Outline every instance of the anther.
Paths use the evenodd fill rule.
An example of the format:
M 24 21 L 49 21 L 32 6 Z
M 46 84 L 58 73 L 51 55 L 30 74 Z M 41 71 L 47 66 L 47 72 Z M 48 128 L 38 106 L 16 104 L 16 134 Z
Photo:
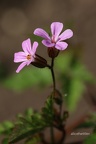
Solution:
M 31 55 L 27 55 L 27 59 L 30 60 L 31 59 Z

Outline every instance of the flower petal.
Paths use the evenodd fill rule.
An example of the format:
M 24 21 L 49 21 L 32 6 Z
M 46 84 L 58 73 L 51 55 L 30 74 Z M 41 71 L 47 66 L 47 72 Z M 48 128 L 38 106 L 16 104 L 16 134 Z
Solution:
M 24 51 L 27 55 L 31 53 L 32 52 L 31 45 L 31 41 L 28 37 L 28 39 L 22 42 L 22 47 Z
M 17 62 L 15 63 L 26 61 L 26 54 L 23 52 L 18 52 L 14 54 L 14 62 Z
M 65 42 L 57 42 L 55 46 L 58 50 L 65 50 L 67 47 L 69 45 Z
M 22 62 L 19 66 L 16 71 L 16 73 L 18 73 L 22 70 L 20 69 L 24 69 L 22 68 L 28 63 L 26 62 Z
M 56 44 L 54 43 L 53 43 L 49 40 L 42 40 L 42 43 L 47 47 L 52 47 Z
M 32 59 L 27 61 L 27 63 L 26 61 L 27 67 L 31 62 L 35 61 L 34 60 L 33 56 Z
M 34 56 L 37 48 L 38 46 L 38 42 L 35 41 L 33 44 L 32 49 L 32 56 Z
M 68 39 L 72 37 L 73 35 L 73 31 L 69 29 L 65 30 L 59 37 L 59 41 Z
M 50 40 L 50 38 L 47 32 L 44 30 L 40 28 L 36 28 L 38 29 L 35 29 L 34 34 L 43 38 L 46 39 Z
M 59 35 L 61 32 L 63 28 L 63 24 L 59 22 L 53 22 L 51 25 L 51 30 L 52 36 L 55 36 L 55 42 L 57 40 Z

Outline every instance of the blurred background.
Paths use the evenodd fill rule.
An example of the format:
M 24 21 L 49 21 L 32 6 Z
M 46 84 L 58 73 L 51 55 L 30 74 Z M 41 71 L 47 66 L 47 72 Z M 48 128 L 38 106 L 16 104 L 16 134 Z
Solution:
M 21 51 L 21 45 L 22 41 L 29 37 L 37 27 L 45 29 L 49 29 L 50 24 L 55 21 L 61 22 L 67 27 L 71 28 L 74 32 L 74 37 L 71 37 L 70 44 L 77 45 L 79 44 L 82 45 L 76 48 L 83 52 L 80 56 L 81 61 L 94 76 L 96 76 L 96 39 L 95 41 L 96 35 L 96 1 L 94 0 L 58 0 L 60 1 L 52 0 L 0 0 L 0 59 L 1 71 L 0 69 L 1 74 L 0 95 L 0 123 L 6 119 L 10 120 L 14 120 L 17 113 L 21 113 L 27 108 L 31 107 L 39 110 L 44 104 L 46 98 L 49 94 L 51 90 L 51 87 L 46 87 L 42 90 L 39 90 L 37 85 L 33 88 L 27 88 L 21 92 L 17 92 L 6 87 L 2 83 L 2 79 L 6 79 L 9 76 L 13 75 L 18 65 L 13 62 L 14 54 L 16 52 Z M 71 116 L 68 122 L 70 123 L 86 113 L 87 111 L 91 111 L 91 106 L 82 99 L 79 104 L 81 108 L 78 106 L 79 112 L 75 112 Z M 46 48 L 41 44 L 37 52 L 42 56 L 43 56 L 49 60 L 46 52 Z M 89 87 L 92 92 L 96 91 L 95 87 Z M 73 135 L 67 140 L 76 139 Z M 87 92 L 84 93 L 87 95 Z

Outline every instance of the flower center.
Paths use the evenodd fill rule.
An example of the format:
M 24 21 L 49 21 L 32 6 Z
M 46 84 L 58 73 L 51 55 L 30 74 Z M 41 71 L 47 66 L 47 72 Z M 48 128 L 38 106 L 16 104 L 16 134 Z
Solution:
M 27 60 L 31 60 L 32 55 L 31 57 L 31 55 L 27 55 Z
M 51 39 L 52 44 L 53 43 L 56 43 L 54 34 Z

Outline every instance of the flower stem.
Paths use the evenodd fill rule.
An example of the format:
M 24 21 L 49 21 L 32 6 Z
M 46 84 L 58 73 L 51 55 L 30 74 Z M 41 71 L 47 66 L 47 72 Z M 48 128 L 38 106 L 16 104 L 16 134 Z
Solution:
M 55 79 L 54 68 L 54 58 L 52 58 L 51 63 L 51 67 L 50 68 L 53 81 L 53 89 L 52 102 L 52 111 L 54 115 L 53 103 L 53 99 L 55 95 L 55 91 L 56 87 Z M 54 138 L 54 133 L 53 124 L 50 129 L 51 139 L 51 143 L 54 144 L 55 143 Z M 53 117 L 54 117 L 54 116 L 53 115 Z
M 56 84 L 55 80 L 54 67 L 54 58 L 52 58 L 51 61 L 51 65 L 48 65 L 46 66 L 50 69 L 52 77 L 53 83 L 53 91 L 51 99 L 52 97 L 52 113 L 54 114 L 54 112 L 53 103 L 55 102 L 53 102 L 55 94 Z M 51 144 L 55 144 L 54 138 L 54 134 L 53 125 L 53 123 L 50 128 L 51 142 Z M 54 115 L 53 114 L 53 116 L 54 118 Z
M 53 82 L 53 92 L 55 92 L 56 86 L 55 78 L 54 71 L 53 66 L 54 68 L 54 58 L 52 58 L 51 65 L 51 71 Z

